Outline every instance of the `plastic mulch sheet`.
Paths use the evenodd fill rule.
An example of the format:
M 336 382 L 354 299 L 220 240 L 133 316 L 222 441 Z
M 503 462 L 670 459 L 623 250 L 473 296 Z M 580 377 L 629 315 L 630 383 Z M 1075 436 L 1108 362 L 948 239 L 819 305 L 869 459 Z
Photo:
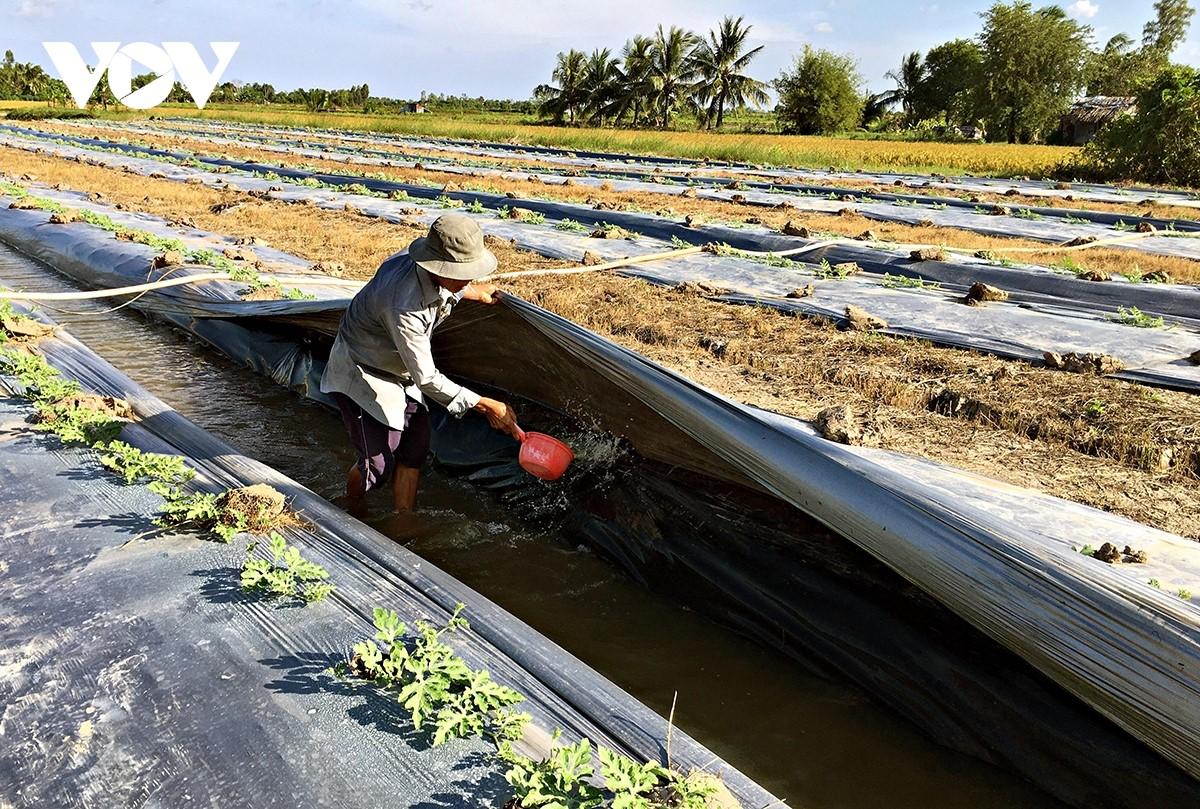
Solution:
M 3 697 L 0 791 L 13 805 L 80 806 L 229 806 L 284 807 L 351 806 L 437 807 L 502 805 L 508 794 L 500 765 L 478 739 L 432 747 L 393 700 L 331 676 L 326 669 L 348 656 L 351 644 L 373 634 L 371 608 L 389 606 L 407 620 L 443 621 L 460 601 L 473 628 L 446 637 L 468 662 L 523 692 L 534 723 L 521 746 L 533 753 L 548 750 L 549 728 L 562 727 L 569 739 L 584 736 L 632 755 L 661 759 L 667 722 L 577 659 L 463 584 L 268 467 L 245 457 L 177 414 L 61 331 L 39 345 L 50 362 L 91 391 L 127 398 L 138 417 L 121 438 L 144 450 L 182 455 L 205 488 L 267 483 L 285 494 L 305 523 L 285 529 L 287 540 L 329 571 L 337 589 L 331 599 L 302 608 L 280 607 L 244 594 L 236 582 L 244 553 L 241 542 L 225 545 L 175 533 L 144 538 L 161 500 L 142 486 L 124 486 L 89 450 L 67 448 L 25 423 L 30 408 L 9 397 L 0 402 L 0 571 L 0 693 Z M 746 807 L 771 805 L 773 797 L 676 728 L 670 750 L 676 765 L 717 773 Z
M 321 128 L 299 128 L 206 119 L 171 118 L 162 120 L 150 129 L 232 133 L 241 136 L 253 133 L 264 133 L 288 139 L 319 135 L 341 139 L 347 142 L 444 150 L 467 155 L 506 157 L 512 159 L 528 158 L 578 167 L 625 168 L 632 166 L 673 167 L 703 176 L 706 171 L 776 177 L 785 180 L 804 179 L 823 182 L 852 180 L 892 184 L 898 182 L 916 188 L 934 188 L 965 192 L 1000 193 L 1013 189 L 1024 195 L 1124 203 L 1149 199 L 1161 204 L 1200 208 L 1200 197 L 1191 191 L 1148 186 L 1118 186 L 1096 183 L 1043 180 L 883 172 L 807 169 L 714 160 L 707 160 L 570 149 L 546 146 L 392 134 Z M 71 122 L 85 127 L 87 122 Z
M 1195 543 L 1101 512 L 902 455 L 842 446 L 816 437 L 806 425 L 729 401 L 573 324 L 519 300 L 509 299 L 504 307 L 467 307 L 439 333 L 437 348 L 445 369 L 468 379 L 500 387 L 562 411 L 582 413 L 630 441 L 642 456 L 766 491 L 830 527 L 1190 775 L 1200 777 L 1200 608 L 1146 584 L 1147 575 L 1200 592 L 1200 550 Z M 319 371 L 320 357 L 293 333 L 293 355 L 286 355 L 287 334 L 279 335 L 280 351 L 264 364 L 258 339 L 224 344 L 219 335 L 204 337 L 242 361 L 271 365 L 276 379 L 310 379 Z M 55 226 L 58 238 L 79 240 L 73 253 L 50 239 L 38 256 L 88 284 L 99 270 L 98 241 L 84 228 Z M 294 320 L 264 306 L 277 302 L 239 304 L 243 322 L 301 323 L 328 335 L 338 313 L 299 311 Z M 1107 542 L 1148 550 L 1151 563 L 1131 570 L 1104 565 L 1076 552 L 1078 546 Z M 172 309 L 170 300 L 149 295 L 138 303 L 150 312 Z M 122 242 L 132 267 L 147 248 Z M 6 241 L 18 221 L 20 211 L 4 217 Z M 33 218 L 23 219 L 31 233 L 46 229 Z M 482 342 L 492 346 L 486 358 L 471 348 Z M 179 319 L 186 329 L 210 321 Z M 108 255 L 105 267 L 120 266 Z
M 925 200 L 929 204 L 888 202 L 886 195 L 850 193 L 855 199 L 842 199 L 838 192 L 828 196 L 791 193 L 762 184 L 759 188 L 750 183 L 745 189 L 737 190 L 709 186 L 695 189 L 697 197 L 731 202 L 736 194 L 746 203 L 772 206 L 785 203 L 800 211 L 836 213 L 846 208 L 870 219 L 909 224 L 930 223 L 994 236 L 1017 237 L 1058 244 L 1076 238 L 1104 239 L 1123 235 L 1109 226 L 1123 218 L 1117 214 L 1093 213 L 1091 221 L 1078 221 L 1080 212 L 1072 209 L 1026 208 L 1027 216 L 993 216 L 981 207 L 958 200 Z M 1141 238 L 1134 242 L 1113 246 L 1151 254 L 1200 259 L 1200 238 L 1184 238 L 1159 235 Z M 606 183 L 615 189 L 675 195 L 680 189 L 644 180 L 581 178 L 572 181 L 596 185 Z M 66 136 L 61 139 L 86 145 L 186 159 L 188 155 L 101 139 Z M 195 159 L 204 164 L 246 167 L 252 163 L 196 155 Z M 22 135 L 47 139 L 47 133 L 16 127 L 0 127 Z M 492 173 L 523 178 L 530 172 L 506 172 L 475 167 L 469 170 L 478 173 Z M 1122 219 L 1128 224 L 1140 221 L 1140 217 L 1126 216 Z M 546 179 L 562 182 L 567 176 L 547 175 Z M 1166 221 L 1150 218 L 1145 220 L 1163 227 Z M 362 181 L 348 178 L 346 183 Z
M 979 263 L 906 262 L 895 254 L 852 245 L 822 248 L 828 260 L 852 259 L 875 271 L 843 279 L 819 279 L 809 264 L 783 269 L 736 256 L 697 255 L 629 267 L 624 273 L 658 283 L 705 281 L 727 287 L 730 302 L 754 302 L 841 321 L 847 305 L 858 305 L 889 322 L 886 332 L 1038 362 L 1045 352 L 1106 354 L 1118 358 L 1126 367 L 1121 378 L 1187 390 L 1200 390 L 1200 367 L 1186 359 L 1200 348 L 1195 302 L 1200 301 L 1197 288 L 1160 285 L 1102 284 L 1058 277 L 1047 271 L 1005 271 Z M 137 157 L 91 152 L 48 142 L 46 150 L 89 157 L 106 165 L 126 166 L 141 173 L 157 172 L 177 181 L 198 177 L 207 184 L 265 193 L 285 201 L 309 200 L 321 207 L 340 210 L 349 202 L 364 213 L 382 218 L 431 221 L 445 210 L 428 204 L 414 217 L 414 204 L 276 182 L 252 176 L 217 174 Z M 677 235 L 674 228 L 646 215 L 602 212 L 606 220 L 647 234 L 636 242 L 595 239 L 545 226 L 476 214 L 486 232 L 516 240 L 519 245 L 548 256 L 576 259 L 587 249 L 604 258 L 659 252 L 672 246 L 665 240 Z M 766 233 L 752 234 L 716 228 L 705 230 L 705 238 L 722 240 L 743 249 L 780 250 L 806 243 Z M 1020 290 L 1014 302 L 980 307 L 964 306 L 961 295 L 978 276 Z M 1176 327 L 1168 329 L 1132 328 L 1117 322 L 1116 308 L 1136 301 L 1147 303 L 1147 311 L 1158 314 L 1152 304 L 1161 304 Z M 881 271 L 920 277 L 928 265 L 931 278 L 959 276 L 943 289 L 900 289 L 887 286 L 874 279 Z M 558 219 L 580 216 L 580 206 L 531 200 L 522 204 Z M 785 297 L 794 287 L 813 282 L 816 294 L 798 300 Z M 460 194 L 496 205 L 512 201 L 480 194 Z M 366 186 L 392 187 L 400 184 L 364 179 Z M 1078 299 L 1059 299 L 1058 295 L 1079 292 Z M 30 143 L 14 138 L 15 144 L 30 149 Z M 311 176 L 308 172 L 292 171 L 296 177 Z

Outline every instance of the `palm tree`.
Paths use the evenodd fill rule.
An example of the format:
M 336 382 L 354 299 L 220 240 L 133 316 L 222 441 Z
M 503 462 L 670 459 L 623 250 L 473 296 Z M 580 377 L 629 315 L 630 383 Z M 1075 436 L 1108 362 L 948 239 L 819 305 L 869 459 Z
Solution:
M 886 95 L 890 103 L 900 102 L 907 121 L 911 124 L 915 108 L 915 101 L 919 87 L 926 75 L 926 67 L 919 52 L 911 52 L 904 57 L 898 70 L 888 71 L 885 75 L 896 83 L 896 89 Z
M 886 113 L 888 108 L 895 100 L 891 98 L 892 93 L 888 92 L 881 93 L 868 93 L 864 100 L 864 108 L 862 118 L 862 125 L 866 127 L 882 118 Z
M 764 47 L 760 46 L 744 53 L 745 42 L 752 26 L 743 25 L 743 17 L 725 16 L 717 31 L 710 31 L 707 40 L 701 40 L 691 54 L 693 66 L 700 78 L 696 86 L 696 98 L 707 127 L 711 128 L 714 118 L 718 130 L 722 125 L 726 107 L 737 108 L 752 104 L 759 106 L 766 104 L 769 100 L 764 83 L 747 76 L 744 72 L 751 61 Z
M 612 56 L 610 48 L 595 49 L 587 59 L 582 82 L 582 89 L 584 96 L 584 106 L 589 124 L 603 125 L 606 114 L 610 111 L 619 83 L 622 78 L 618 60 Z
M 587 61 L 586 55 L 581 51 L 572 49 L 566 53 L 558 53 L 552 79 L 557 85 L 544 88 L 545 98 L 539 108 L 539 114 L 551 116 L 555 123 L 561 124 L 566 117 L 571 124 L 575 123 L 576 113 L 583 105 L 586 99 L 584 83 Z
M 650 71 L 654 48 L 654 40 L 648 36 L 636 35 L 626 43 L 623 49 L 619 75 L 610 106 L 609 113 L 613 121 L 619 121 L 630 113 L 633 127 L 637 128 L 644 114 L 650 114 L 649 103 L 653 93 Z
M 652 47 L 649 77 L 660 127 L 664 129 L 669 127 L 672 114 L 685 103 L 690 91 L 690 81 L 696 73 L 690 57 L 691 51 L 697 40 L 695 34 L 672 25 L 666 33 L 659 24 Z

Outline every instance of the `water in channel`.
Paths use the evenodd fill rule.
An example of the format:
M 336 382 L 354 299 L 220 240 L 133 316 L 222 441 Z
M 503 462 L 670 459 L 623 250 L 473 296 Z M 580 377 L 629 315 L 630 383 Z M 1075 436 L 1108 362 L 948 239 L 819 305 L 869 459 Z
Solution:
M 676 724 L 792 806 L 816 809 L 927 809 L 980 809 L 1058 807 L 1054 800 L 1005 772 L 937 746 L 852 687 L 810 675 L 784 657 L 636 584 L 608 562 L 548 531 L 526 525 L 497 505 L 494 495 L 432 470 L 422 480 L 419 515 L 398 536 L 410 549 L 472 586 L 576 655 L 665 716 L 677 691 Z M 352 456 L 335 414 L 257 375 L 168 326 L 151 322 L 130 308 L 107 313 L 112 301 L 71 301 L 45 310 L 82 342 L 175 409 L 246 454 L 263 461 L 326 497 L 340 495 Z M 32 291 L 63 291 L 77 288 L 71 281 L 0 245 L 0 284 Z

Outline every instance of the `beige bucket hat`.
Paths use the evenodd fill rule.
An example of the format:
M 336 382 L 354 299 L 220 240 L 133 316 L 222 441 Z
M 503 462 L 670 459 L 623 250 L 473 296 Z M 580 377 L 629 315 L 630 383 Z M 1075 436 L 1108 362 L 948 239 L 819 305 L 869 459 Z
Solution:
M 408 249 L 409 255 L 418 266 L 433 274 L 444 278 L 458 280 L 475 280 L 491 274 L 497 266 L 497 258 L 485 247 L 483 234 L 476 222 L 467 216 L 459 214 L 446 214 L 435 220 L 426 236 L 413 240 Z

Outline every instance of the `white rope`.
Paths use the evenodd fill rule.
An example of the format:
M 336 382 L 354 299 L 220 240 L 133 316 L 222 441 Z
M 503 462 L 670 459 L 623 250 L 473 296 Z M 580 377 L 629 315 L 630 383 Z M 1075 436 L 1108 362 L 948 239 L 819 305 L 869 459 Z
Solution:
M 0 290 L 0 299 L 12 299 L 36 301 L 80 300 L 106 298 L 139 293 L 194 283 L 222 280 L 229 281 L 229 276 L 223 273 L 205 273 L 191 276 L 158 281 L 130 286 L 108 289 L 73 292 L 27 292 Z

